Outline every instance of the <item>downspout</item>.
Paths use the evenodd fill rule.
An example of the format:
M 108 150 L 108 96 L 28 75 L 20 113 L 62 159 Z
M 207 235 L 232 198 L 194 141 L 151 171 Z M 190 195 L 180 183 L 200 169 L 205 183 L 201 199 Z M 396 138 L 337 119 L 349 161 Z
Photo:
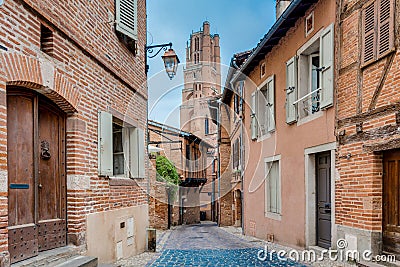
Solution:
M 243 82 L 243 86 L 241 92 L 240 100 L 242 103 L 242 113 L 240 117 L 241 129 L 240 137 L 241 143 L 241 192 L 240 198 L 241 204 L 241 223 L 242 235 L 244 235 L 244 196 L 243 198 L 244 192 L 244 170 L 245 148 L 243 141 L 244 125 L 243 126 L 244 108 L 244 103 L 243 99 L 244 91 L 244 80 Z
M 221 104 L 218 100 L 217 102 L 218 103 L 217 114 L 217 120 L 218 118 L 217 125 L 218 125 L 217 132 L 217 146 L 218 164 L 217 178 L 218 180 L 218 204 L 219 202 L 218 209 L 218 226 L 220 226 L 221 208 L 221 194 L 220 185 L 221 187 L 220 180 L 220 137 L 221 123 L 220 112 L 220 108 Z

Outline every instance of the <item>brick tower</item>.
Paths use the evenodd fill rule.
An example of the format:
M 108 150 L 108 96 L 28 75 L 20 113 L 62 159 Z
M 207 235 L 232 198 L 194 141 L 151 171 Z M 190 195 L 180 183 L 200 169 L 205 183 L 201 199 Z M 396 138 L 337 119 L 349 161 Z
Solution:
M 189 132 L 197 136 L 214 147 L 208 149 L 207 156 L 207 166 L 206 173 L 207 183 L 201 191 L 200 198 L 201 212 L 208 214 L 205 219 L 215 221 L 217 216 L 216 205 L 216 195 L 215 191 L 217 187 L 215 181 L 217 174 L 216 162 L 215 158 L 218 156 L 217 149 L 217 127 L 213 122 L 211 118 L 209 106 L 209 100 L 214 99 L 221 91 L 221 78 L 220 57 L 219 34 L 210 34 L 210 23 L 205 21 L 202 28 L 197 32 L 192 32 L 186 48 L 186 65 L 184 69 L 184 88 L 182 91 L 182 103 L 180 113 L 180 126 L 183 131 Z M 186 158 L 191 157 L 186 152 Z
M 219 41 L 219 34 L 210 34 L 210 23 L 206 21 L 200 31 L 192 33 L 187 44 L 186 53 L 186 66 L 184 70 L 184 88 L 182 92 L 182 104 L 180 114 L 180 124 L 182 130 L 192 133 L 213 145 L 216 144 L 216 127 L 210 117 L 208 105 L 208 100 L 220 94 L 221 86 L 220 50 Z

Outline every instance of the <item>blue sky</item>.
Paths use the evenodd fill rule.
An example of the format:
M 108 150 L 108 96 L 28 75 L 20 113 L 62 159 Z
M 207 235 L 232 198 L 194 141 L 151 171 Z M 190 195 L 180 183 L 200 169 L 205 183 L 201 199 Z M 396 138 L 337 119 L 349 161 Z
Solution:
M 179 127 L 179 106 L 181 102 L 181 92 L 183 81 L 183 76 L 182 72 L 185 61 L 185 48 L 191 32 L 199 30 L 205 20 L 209 21 L 211 25 L 211 33 L 218 33 L 221 39 L 220 43 L 221 49 L 221 60 L 223 64 L 228 65 L 233 54 L 254 48 L 275 21 L 275 0 L 203 0 L 199 1 L 189 0 L 172 0 L 168 1 L 158 0 L 147 0 L 148 37 L 147 45 L 173 42 L 173 47 L 181 61 L 177 75 L 171 82 L 165 73 L 161 57 L 162 53 L 153 59 L 147 59 L 150 69 L 148 74 L 149 84 L 149 118 L 164 123 Z M 226 80 L 223 72 L 222 83 Z

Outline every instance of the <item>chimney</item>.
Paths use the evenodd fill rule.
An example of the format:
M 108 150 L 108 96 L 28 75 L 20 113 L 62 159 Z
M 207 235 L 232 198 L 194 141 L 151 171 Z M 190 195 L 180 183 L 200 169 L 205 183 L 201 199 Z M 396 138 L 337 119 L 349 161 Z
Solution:
M 276 0 L 276 19 L 278 19 L 284 12 L 289 5 L 290 5 L 291 1 L 292 0 Z

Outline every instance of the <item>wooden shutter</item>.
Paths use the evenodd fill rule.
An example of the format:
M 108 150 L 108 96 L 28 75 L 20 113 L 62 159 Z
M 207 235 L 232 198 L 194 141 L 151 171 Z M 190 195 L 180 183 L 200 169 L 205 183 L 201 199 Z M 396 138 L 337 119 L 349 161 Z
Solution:
M 393 50 L 394 46 L 394 0 L 380 0 L 377 10 L 378 10 L 378 17 L 377 26 L 378 35 L 377 57 L 385 56 L 384 55 Z
M 267 116 L 267 131 L 270 131 L 268 132 L 275 130 L 275 99 L 274 94 L 275 90 L 274 85 L 274 76 L 271 76 L 268 80 L 267 85 L 268 101 L 267 99 L 266 111 L 268 115 Z
M 121 33 L 129 37 L 134 40 L 137 40 L 137 0 L 116 0 L 116 30 Z
M 377 8 L 377 2 L 373 1 L 364 8 L 362 12 L 362 63 L 365 64 L 375 59 L 376 51 L 376 38 L 377 40 L 375 28 Z
M 239 97 L 240 95 L 239 102 L 239 114 L 242 115 L 243 111 L 243 93 L 244 85 L 244 81 L 240 81 L 239 86 Z
M 113 142 L 112 135 L 113 137 L 112 130 L 112 114 L 102 111 L 98 112 L 98 171 L 99 175 L 104 176 L 113 176 Z
M 286 123 L 290 124 L 296 122 L 297 120 L 297 109 L 295 104 L 294 103 L 297 99 L 297 61 L 296 56 L 293 56 L 286 64 Z
M 130 173 L 132 178 L 145 178 L 145 137 L 144 130 L 139 128 L 131 128 L 130 133 L 131 133 L 130 138 Z
M 320 69 L 321 67 L 320 76 L 320 85 L 321 89 L 320 93 L 321 105 L 321 109 L 327 108 L 333 105 L 334 88 L 333 87 L 334 82 L 333 79 L 334 72 L 333 63 L 334 43 L 333 40 L 333 24 L 329 25 L 322 33 L 320 39 Z
M 137 128 L 138 134 L 138 138 L 137 143 L 138 141 L 138 168 L 139 178 L 145 178 L 145 137 L 145 133 L 143 129 Z
M 265 135 L 267 130 L 267 120 L 266 116 L 267 102 L 268 95 L 266 91 L 264 86 L 264 88 L 261 88 L 261 90 L 257 90 L 257 98 L 256 96 L 257 102 L 257 112 L 256 114 L 258 126 L 258 131 L 259 131 L 258 135 L 259 137 Z
M 256 96 L 257 91 L 251 94 L 251 136 L 252 140 L 257 139 L 258 135 L 258 128 L 256 114 L 256 105 L 257 101 Z
M 266 181 L 266 207 L 267 207 L 266 211 L 268 212 L 280 214 L 281 212 L 281 194 L 280 189 L 279 166 L 279 161 L 274 161 L 266 164 L 266 170 L 267 174 Z

